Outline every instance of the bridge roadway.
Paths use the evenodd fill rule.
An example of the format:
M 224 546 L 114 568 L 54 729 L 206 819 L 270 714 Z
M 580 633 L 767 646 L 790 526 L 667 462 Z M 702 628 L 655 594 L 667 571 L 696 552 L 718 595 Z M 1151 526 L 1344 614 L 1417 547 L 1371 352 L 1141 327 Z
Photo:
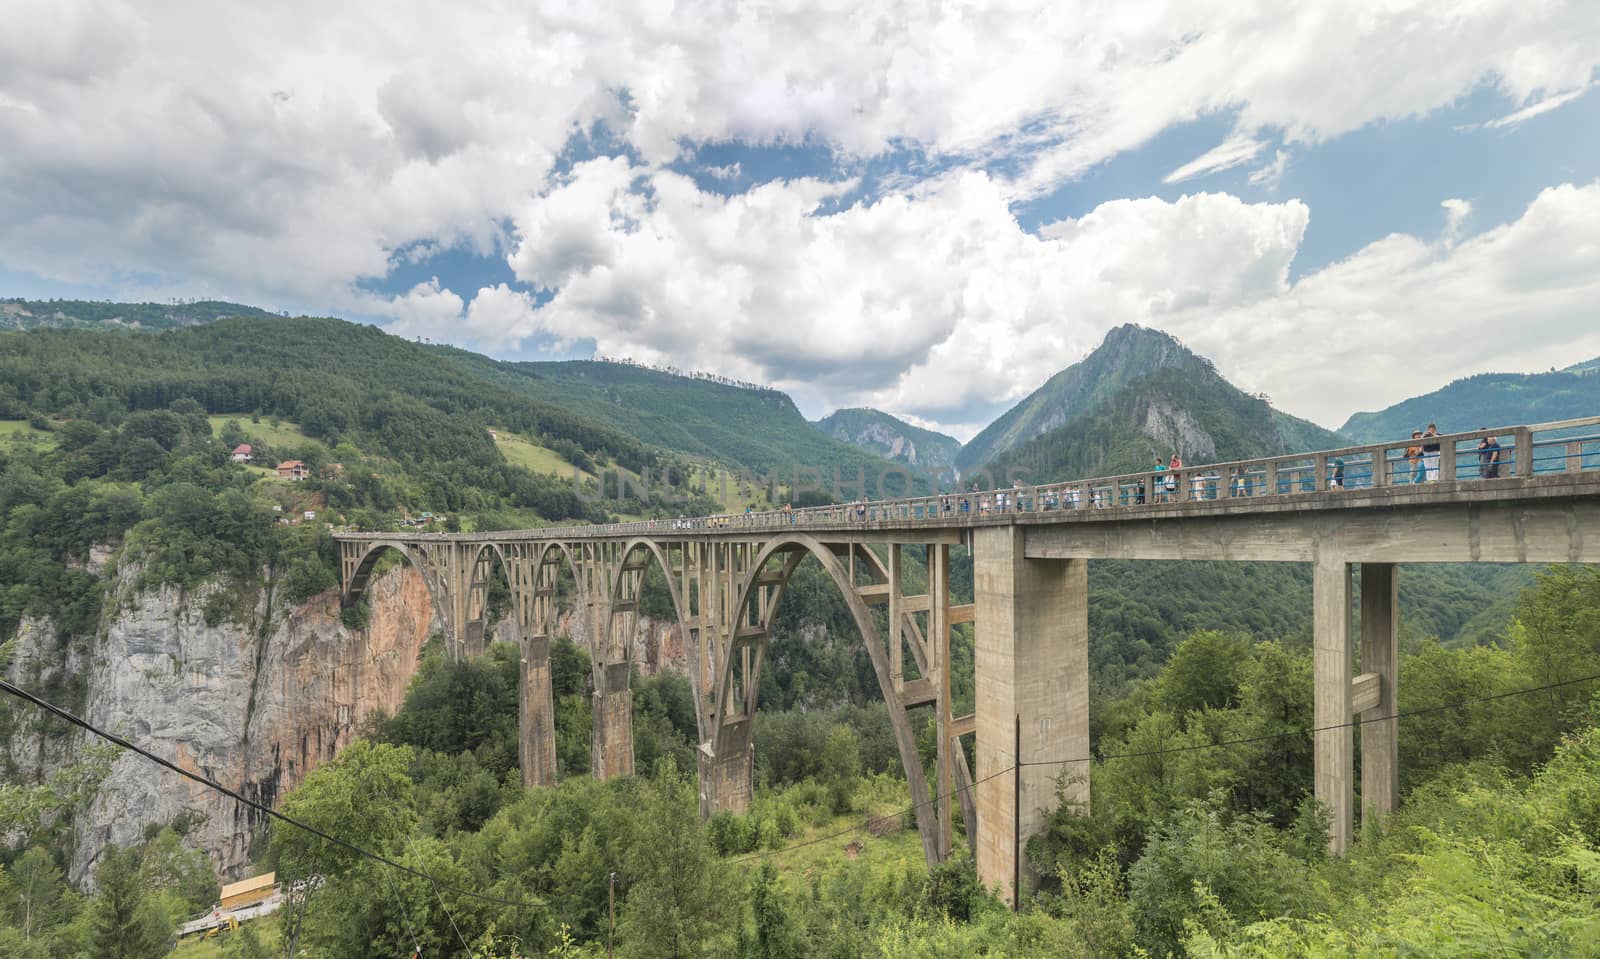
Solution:
M 747 809 L 752 793 L 752 723 L 773 614 L 790 576 L 803 558 L 814 557 L 841 591 L 867 648 L 891 719 L 927 860 L 939 863 L 951 853 L 953 806 L 959 804 L 984 883 L 1012 890 L 1020 841 L 1045 827 L 1060 773 L 1067 773 L 1064 800 L 1088 808 L 1088 562 L 1103 559 L 1303 562 L 1314 566 L 1315 795 L 1330 809 L 1330 849 L 1343 851 L 1356 821 L 1353 729 L 1324 729 L 1360 720 L 1362 816 L 1382 817 L 1398 802 L 1398 728 L 1394 719 L 1398 670 L 1397 563 L 1600 562 L 1600 417 L 1442 436 L 1434 467 L 1405 457 L 1408 441 L 1092 480 L 787 511 L 468 534 L 339 533 L 344 603 L 359 602 L 379 558 L 396 551 L 422 573 L 455 656 L 482 652 L 489 578 L 505 576 L 522 651 L 520 694 L 521 764 L 526 785 L 550 785 L 556 778 L 549 644 L 556 621 L 561 568 L 570 569 L 580 640 L 590 651 L 594 694 L 591 772 L 601 778 L 632 773 L 630 668 L 640 594 L 652 563 L 663 571 L 690 662 L 700 743 L 698 753 L 701 815 Z M 951 714 L 950 630 L 974 623 L 976 703 L 974 714 Z M 917 749 L 913 710 L 931 709 L 937 726 L 934 803 Z M 950 592 L 950 546 L 970 548 L 974 564 L 974 602 L 955 604 Z M 921 551 L 927 582 L 913 593 L 905 577 L 909 549 Z M 1483 437 L 1496 436 L 1502 449 L 1489 469 L 1476 454 Z M 976 770 L 968 769 L 960 738 L 976 736 Z M 872 607 L 887 606 L 882 630 Z

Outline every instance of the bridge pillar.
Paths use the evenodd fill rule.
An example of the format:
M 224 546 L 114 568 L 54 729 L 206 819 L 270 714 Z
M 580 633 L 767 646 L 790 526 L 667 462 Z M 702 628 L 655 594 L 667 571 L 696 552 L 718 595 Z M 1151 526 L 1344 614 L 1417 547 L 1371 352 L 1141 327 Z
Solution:
M 975 638 L 977 773 L 977 872 L 984 887 L 1000 886 L 1009 901 L 1016 901 L 1016 881 L 1033 882 L 1022 856 L 1026 840 L 1044 829 L 1056 800 L 1055 781 L 1064 773 L 1068 776 L 1064 800 L 1087 812 L 1089 797 L 1089 739 L 1087 627 L 1087 561 L 1027 559 L 1023 553 L 1023 529 L 1006 525 L 973 530 L 976 617 Z
M 1314 795 L 1329 811 L 1329 852 L 1336 855 L 1344 853 L 1352 833 L 1353 767 L 1352 692 L 1350 668 L 1351 595 L 1351 567 L 1339 556 L 1319 556 L 1314 565 L 1313 590 L 1314 620 L 1314 731 L 1313 738 Z
M 1363 563 L 1361 569 L 1361 671 L 1363 675 L 1376 677 L 1377 700 L 1361 714 L 1361 789 L 1364 825 L 1370 817 L 1378 822 L 1398 806 L 1398 720 L 1393 717 L 1398 708 L 1398 572 L 1395 564 Z
M 596 686 L 593 703 L 593 728 L 591 740 L 591 767 L 593 776 L 601 781 L 634 773 L 634 759 L 631 712 L 630 663 L 624 662 L 601 664 L 596 671 Z
M 552 679 L 549 656 L 549 635 L 537 635 L 523 638 L 519 690 L 519 757 L 524 787 L 528 788 L 554 786 L 557 779 Z
M 713 753 L 703 747 L 697 751 L 699 773 L 701 818 L 708 818 L 718 812 L 744 813 L 748 811 L 753 795 L 753 746 L 752 723 L 747 719 L 724 723 L 718 732 Z

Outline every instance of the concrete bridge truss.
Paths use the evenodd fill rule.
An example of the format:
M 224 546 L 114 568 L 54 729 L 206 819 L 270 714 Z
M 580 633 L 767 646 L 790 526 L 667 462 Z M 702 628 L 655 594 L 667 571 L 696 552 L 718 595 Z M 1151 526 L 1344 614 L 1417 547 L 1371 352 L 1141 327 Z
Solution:
M 701 813 L 746 810 L 752 798 L 753 721 L 773 620 L 785 587 L 803 559 L 814 557 L 841 593 L 874 665 L 909 786 L 925 856 L 933 864 L 950 855 L 954 807 L 959 804 L 983 883 L 1012 889 L 1023 876 L 1020 845 L 1043 828 L 1058 800 L 1089 808 L 1088 562 L 1100 559 L 1302 562 L 1313 567 L 1315 794 L 1331 811 L 1330 849 L 1345 849 L 1355 822 L 1354 726 L 1360 726 L 1362 816 L 1384 816 L 1398 801 L 1398 660 L 1397 563 L 1600 562 L 1600 417 L 1584 420 L 1441 436 L 1437 471 L 1428 479 L 1404 455 L 1409 441 L 1187 469 L 1173 484 L 1159 473 L 1008 489 L 1004 498 L 970 493 L 773 513 L 475 534 L 339 533 L 344 602 L 358 602 L 379 559 L 393 550 L 414 566 L 428 585 L 454 656 L 482 653 L 490 580 L 503 575 L 522 652 L 520 696 L 521 763 L 527 786 L 550 785 L 556 776 L 549 647 L 566 570 L 593 678 L 592 773 L 603 779 L 633 772 L 630 675 L 634 631 L 647 572 L 661 570 L 688 653 L 697 720 Z M 950 628 L 974 622 L 975 712 L 951 715 Z M 950 549 L 960 544 L 972 551 L 975 602 L 956 606 L 950 591 Z M 936 730 L 935 783 L 928 784 L 915 741 L 922 707 L 931 709 Z M 1499 436 L 1504 452 L 1488 463 L 1473 455 L 1484 436 Z M 919 552 L 927 583 L 907 589 L 910 551 Z M 968 770 L 961 739 L 974 735 L 977 770 Z
M 574 620 L 587 634 L 571 637 L 589 651 L 594 695 L 590 772 L 600 779 L 633 773 L 630 673 L 641 592 L 651 567 L 662 572 L 689 658 L 699 738 L 698 758 L 701 814 L 747 810 L 753 791 L 753 723 L 772 622 L 785 587 L 802 560 L 814 556 L 841 592 L 873 664 L 913 796 L 931 794 L 918 753 L 913 710 L 931 707 L 938 732 L 938 801 L 918 804 L 916 819 L 929 862 L 946 859 L 951 849 L 951 797 L 972 778 L 956 739 L 975 730 L 973 717 L 950 714 L 949 640 L 951 624 L 973 621 L 973 605 L 951 606 L 949 583 L 950 544 L 961 541 L 956 531 L 894 535 L 850 531 L 843 535 L 791 533 L 762 537 L 732 534 L 563 540 L 387 535 L 344 536 L 340 541 L 345 603 L 358 602 L 378 561 L 393 550 L 419 570 L 434 600 L 453 657 L 471 657 L 483 653 L 488 590 L 494 576 L 504 576 L 522 654 L 519 692 L 521 761 L 525 786 L 547 786 L 556 782 L 554 711 L 549 654 L 564 569 L 570 573 L 568 600 L 583 613 Z M 927 589 L 909 595 L 904 588 L 906 550 L 921 551 Z M 975 835 L 970 787 L 962 792 L 970 835 Z M 874 608 L 887 607 L 881 627 Z

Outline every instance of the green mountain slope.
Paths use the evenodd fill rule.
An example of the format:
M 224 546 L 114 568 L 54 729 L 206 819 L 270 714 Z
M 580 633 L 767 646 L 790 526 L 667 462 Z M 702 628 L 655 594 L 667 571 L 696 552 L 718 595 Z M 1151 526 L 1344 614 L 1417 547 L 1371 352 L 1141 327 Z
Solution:
M 220 301 L 201 301 L 173 304 L 151 303 L 125 303 L 73 300 L 32 301 L 19 299 L 0 299 L 0 329 L 71 328 L 91 328 L 114 327 L 152 331 L 205 324 L 227 317 L 268 318 L 277 315 L 255 307 Z
M 1157 455 L 1166 460 L 1176 450 L 1187 463 L 1196 464 L 1337 447 L 1346 443 L 1339 435 L 1272 409 L 1268 404 L 1233 387 L 1201 359 L 1190 354 L 1191 361 L 1171 362 L 1138 378 L 1116 377 L 1117 387 L 1097 392 L 1098 400 L 1054 428 L 993 459 L 987 467 L 998 480 L 1013 470 L 1022 471 L 1029 483 L 1131 472 L 1149 467 Z
M 272 417 L 295 423 L 320 451 L 307 449 L 306 456 L 322 459 L 342 444 L 373 459 L 372 468 L 381 476 L 345 502 L 352 508 L 431 510 L 436 513 L 517 511 L 517 521 L 606 516 L 601 503 L 585 502 L 569 476 L 558 478 L 510 463 L 487 431 L 491 425 L 535 441 L 589 467 L 610 463 L 634 472 L 666 464 L 661 452 L 599 421 L 555 404 L 542 403 L 439 358 L 432 350 L 369 327 L 333 319 L 272 317 L 260 319 L 231 318 L 154 334 L 115 329 L 46 329 L 0 334 L 0 419 L 48 418 L 57 422 L 84 421 L 113 428 L 131 413 L 183 410 L 215 416 Z M 604 507 L 632 514 L 649 508 L 643 501 L 620 505 L 613 495 Z
M 1489 373 L 1457 380 L 1436 391 L 1403 401 L 1380 411 L 1353 414 L 1340 431 L 1360 442 L 1378 442 L 1401 438 L 1433 421 L 1445 432 L 1560 420 L 1600 414 L 1600 376 L 1594 372 L 1600 360 L 1556 372 L 1531 374 Z
M 929 469 L 937 469 L 952 466 L 961 447 L 960 442 L 950 436 L 914 426 L 887 413 L 872 408 L 847 408 L 839 410 L 812 424 L 825 434 L 898 463 Z
M 957 467 L 964 471 L 986 464 L 1001 454 L 1061 425 L 1127 384 L 1160 369 L 1172 368 L 1197 375 L 1210 369 L 1210 362 L 1200 358 L 1163 332 L 1129 324 L 1110 330 L 1098 348 L 1082 361 L 1059 372 L 966 443 L 957 458 Z
M 836 473 L 846 488 L 842 495 L 852 496 L 859 477 L 867 477 L 867 495 L 877 496 L 876 480 L 887 463 L 882 458 L 819 432 L 805 419 L 788 395 L 780 391 L 676 374 L 628 364 L 588 361 L 503 363 L 459 350 L 434 348 L 458 364 L 510 390 L 604 424 L 651 447 L 665 449 L 766 476 L 774 470 L 785 484 L 794 482 L 796 468 L 816 471 L 800 479 L 832 489 Z
M 1600 357 L 1588 361 L 1576 364 L 1566 368 L 1563 372 L 1578 374 L 1584 374 L 1600 372 Z

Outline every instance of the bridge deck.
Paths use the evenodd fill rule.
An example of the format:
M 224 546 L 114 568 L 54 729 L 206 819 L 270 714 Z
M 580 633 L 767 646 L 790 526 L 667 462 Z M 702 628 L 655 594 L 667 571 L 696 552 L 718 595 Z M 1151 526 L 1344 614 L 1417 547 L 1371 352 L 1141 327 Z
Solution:
M 966 529 L 999 525 L 1031 526 L 1278 514 L 1564 499 L 1600 494 L 1600 416 L 1560 422 L 1439 435 L 1434 479 L 1423 478 L 1426 465 L 1405 455 L 1413 440 L 1084 480 L 881 500 L 812 508 L 479 533 L 404 533 L 406 540 L 467 542 L 608 539 L 636 536 L 708 539 L 790 531 L 826 534 L 830 541 L 852 542 L 947 543 L 960 541 Z M 1501 447 L 1493 464 L 1482 463 L 1476 443 L 1495 436 Z M 339 532 L 336 538 L 353 541 L 389 539 L 396 534 Z

